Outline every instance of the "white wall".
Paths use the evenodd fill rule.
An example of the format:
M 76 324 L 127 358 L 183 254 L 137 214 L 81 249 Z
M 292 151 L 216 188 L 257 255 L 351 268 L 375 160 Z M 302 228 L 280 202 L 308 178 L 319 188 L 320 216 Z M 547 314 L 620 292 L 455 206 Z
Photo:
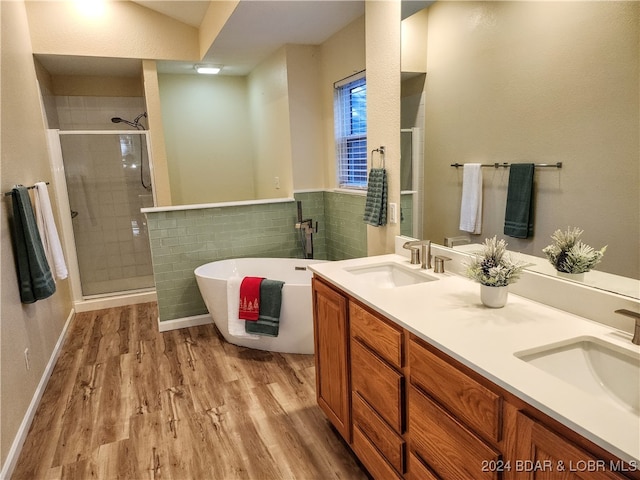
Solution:
M 546 169 L 536 172 L 535 230 L 533 239 L 522 240 L 506 237 L 510 248 L 539 256 L 554 230 L 576 225 L 585 230 L 584 241 L 597 249 L 606 244 L 610 246 L 599 269 L 639 278 L 640 203 L 639 190 L 640 181 L 639 34 L 640 3 L 634 2 L 436 2 L 429 9 L 426 93 L 425 184 L 425 237 L 438 241 L 458 233 L 462 171 L 449 166 L 455 162 L 508 162 L 563 163 L 562 170 Z M 481 243 L 486 236 L 502 235 L 509 170 L 484 169 L 484 223 L 482 233 L 472 241 Z

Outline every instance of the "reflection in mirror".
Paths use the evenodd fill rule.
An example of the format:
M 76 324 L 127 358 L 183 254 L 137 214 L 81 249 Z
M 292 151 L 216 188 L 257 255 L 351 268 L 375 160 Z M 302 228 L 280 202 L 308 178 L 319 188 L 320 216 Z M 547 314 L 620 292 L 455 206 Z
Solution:
M 481 244 L 485 238 L 495 235 L 508 241 L 511 250 L 535 257 L 536 271 L 557 275 L 542 253 L 554 230 L 575 226 L 585 230 L 584 241 L 591 245 L 609 245 L 602 263 L 584 277 L 587 284 L 639 298 L 638 279 L 640 275 L 640 193 L 640 156 L 639 65 L 640 5 L 636 2 L 576 2 L 436 2 L 427 9 L 428 25 L 426 43 L 428 63 L 424 90 L 424 145 L 425 179 L 420 192 L 424 195 L 424 227 L 418 238 L 440 239 L 465 235 L 470 243 Z M 468 162 L 489 163 L 563 163 L 563 169 L 539 169 L 534 176 L 534 234 L 525 240 L 504 236 L 503 231 L 509 169 L 483 169 L 483 223 L 481 235 L 471 235 L 459 230 L 462 171 L 449 165 Z M 631 288 L 617 286 L 619 280 Z
M 573 278 L 559 274 L 549 262 L 543 258 L 516 252 L 511 252 L 512 257 L 523 261 L 528 265 L 525 269 L 538 273 L 562 279 L 568 281 L 574 281 L 585 285 L 636 299 L 640 299 L 640 280 L 595 270 L 584 273 L 582 278 Z M 454 250 L 465 253 L 470 255 L 481 250 L 481 244 L 459 244 L 452 247 Z

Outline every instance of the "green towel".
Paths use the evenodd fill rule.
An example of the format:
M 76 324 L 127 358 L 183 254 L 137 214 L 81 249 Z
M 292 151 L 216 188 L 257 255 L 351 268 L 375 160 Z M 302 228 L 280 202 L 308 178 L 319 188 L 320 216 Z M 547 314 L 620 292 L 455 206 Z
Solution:
M 533 188 L 534 164 L 511 164 L 510 171 L 507 197 L 504 228 L 504 234 L 516 238 L 527 238 L 533 235 Z
M 364 215 L 363 220 L 368 224 L 375 226 L 382 226 L 387 224 L 387 183 L 386 170 L 382 168 L 372 168 L 369 174 L 368 181 L 368 185 Z
M 275 280 L 265 279 L 260 283 L 260 293 L 259 316 L 257 321 L 245 321 L 245 331 L 249 333 L 268 336 L 277 337 L 279 332 L 279 322 L 281 307 L 283 282 Z
M 27 188 L 19 185 L 12 190 L 14 247 L 15 251 L 20 295 L 22 303 L 31 303 L 50 297 L 57 289 L 47 261 Z

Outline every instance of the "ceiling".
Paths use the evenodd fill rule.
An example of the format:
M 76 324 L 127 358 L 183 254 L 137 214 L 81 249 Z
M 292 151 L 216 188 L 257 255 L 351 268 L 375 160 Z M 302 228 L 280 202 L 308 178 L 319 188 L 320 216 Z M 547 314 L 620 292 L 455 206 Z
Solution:
M 200 63 L 224 64 L 223 73 L 229 75 L 246 75 L 263 60 L 286 43 L 318 45 L 364 13 L 364 0 L 241 0 L 234 12 Z M 54 75 L 140 76 L 141 61 L 136 59 L 124 59 L 54 55 L 37 55 L 38 60 L 48 72 Z M 198 28 L 209 6 L 209 0 L 131 0 L 138 4 Z M 171 73 L 195 74 L 193 62 L 158 61 L 158 72 Z
M 209 50 L 200 63 L 211 63 L 224 65 L 222 75 L 247 75 L 263 60 L 286 43 L 309 45 L 318 45 L 356 19 L 364 14 L 364 0 L 241 0 Z M 139 76 L 141 67 L 141 60 L 51 55 L 38 55 L 38 59 L 49 72 L 56 75 L 88 75 Z M 199 27 L 210 3 L 208 0 L 131 0 L 138 4 L 195 27 Z M 158 61 L 158 71 L 162 73 L 195 73 L 192 62 Z M 402 0 L 402 19 L 429 5 L 432 1 L 414 0 Z

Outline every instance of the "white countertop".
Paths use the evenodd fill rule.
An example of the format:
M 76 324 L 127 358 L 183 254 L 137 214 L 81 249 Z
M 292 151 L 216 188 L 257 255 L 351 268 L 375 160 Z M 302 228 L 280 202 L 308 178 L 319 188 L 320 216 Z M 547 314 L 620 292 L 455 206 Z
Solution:
M 610 327 L 510 293 L 505 308 L 489 309 L 480 303 L 480 285 L 464 277 L 452 273 L 436 274 L 431 269 L 425 273 L 440 280 L 395 288 L 381 288 L 345 270 L 352 267 L 371 265 L 385 261 L 396 262 L 423 272 L 418 265 L 410 265 L 407 258 L 393 254 L 314 264 L 309 269 L 372 308 L 533 406 L 625 461 L 640 468 L 640 417 L 632 413 L 577 388 L 514 356 L 516 352 L 581 336 L 595 336 L 634 352 L 640 352 L 640 347 L 633 345 L 629 334 Z

